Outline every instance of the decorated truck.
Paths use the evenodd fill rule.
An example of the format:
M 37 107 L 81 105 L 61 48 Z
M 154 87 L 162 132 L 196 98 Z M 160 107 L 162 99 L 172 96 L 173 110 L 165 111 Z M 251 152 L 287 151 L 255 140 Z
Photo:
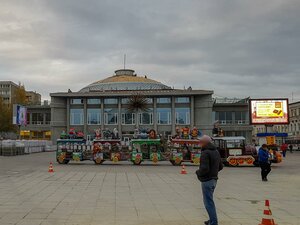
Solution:
M 140 165 L 143 161 L 147 160 L 148 161 L 153 161 L 151 162 L 156 163 L 159 161 L 163 160 L 163 158 L 162 153 L 160 148 L 161 146 L 161 141 L 158 137 L 157 139 L 156 131 L 152 129 L 148 131 L 144 129 L 139 129 L 141 130 L 136 130 L 134 137 L 131 141 L 131 150 L 132 150 L 130 159 L 134 165 Z
M 94 160 L 94 158 L 91 145 L 86 144 L 86 141 L 83 139 L 58 139 L 57 142 L 56 159 L 59 164 L 67 164 L 71 161 L 73 161 Z
M 200 161 L 201 151 L 201 146 L 199 140 L 195 139 L 180 139 L 174 138 L 176 139 L 171 139 L 171 141 L 169 147 L 171 151 L 170 163 L 171 161 L 172 165 L 181 165 L 181 163 L 186 162 L 190 162 L 196 165 L 199 165 Z
M 181 127 L 183 128 L 176 127 L 176 135 L 169 141 L 169 145 L 168 147 L 170 152 L 170 156 L 169 159 L 173 166 L 174 165 L 181 165 L 181 163 L 186 162 L 190 162 L 196 165 L 199 165 L 200 161 L 201 151 L 201 145 L 198 139 L 199 136 L 201 136 L 201 132 L 195 127 L 191 129 L 188 127 Z
M 245 142 L 245 138 L 240 136 L 241 137 L 214 137 L 213 140 L 218 150 L 219 151 L 224 165 L 231 166 L 253 166 L 257 165 L 257 163 L 258 155 L 256 150 L 255 147 L 247 146 L 246 148 Z
M 119 137 L 116 127 L 112 132 L 107 129 L 103 131 L 103 134 L 100 129 L 96 129 L 95 132 L 95 138 L 93 141 L 93 152 L 95 160 L 94 160 L 96 164 L 101 164 L 105 161 L 119 162 L 120 161 L 127 160 L 130 158 L 130 154 L 127 146 L 122 145 L 121 139 Z

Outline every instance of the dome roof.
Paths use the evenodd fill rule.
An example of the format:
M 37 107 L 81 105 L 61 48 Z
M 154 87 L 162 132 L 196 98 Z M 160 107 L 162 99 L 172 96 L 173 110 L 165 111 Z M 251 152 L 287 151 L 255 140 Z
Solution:
M 115 71 L 115 75 L 93 83 L 81 89 L 80 92 L 100 91 L 127 90 L 155 90 L 160 89 L 158 90 L 167 89 L 171 89 L 171 87 L 169 87 L 157 81 L 147 78 L 147 76 L 141 77 L 143 76 L 138 76 L 134 74 L 134 70 L 127 69 L 123 69 L 121 70 L 117 70 Z

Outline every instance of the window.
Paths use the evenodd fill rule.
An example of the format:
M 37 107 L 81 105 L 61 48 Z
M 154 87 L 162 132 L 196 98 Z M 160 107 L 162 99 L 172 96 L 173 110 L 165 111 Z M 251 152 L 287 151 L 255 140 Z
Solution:
M 83 109 L 70 109 L 70 125 L 83 125 L 84 121 L 84 114 Z
M 240 124 L 245 124 L 247 119 L 246 120 L 247 116 L 247 112 L 239 111 L 240 112 L 235 112 L 235 123 Z
M 46 124 L 50 124 L 51 120 L 51 113 L 46 113 Z
M 87 104 L 101 104 L 101 100 L 99 99 L 88 99 L 87 102 Z
M 40 125 L 43 124 L 43 114 L 41 113 L 32 113 L 32 124 L 36 125 Z
M 87 124 L 92 125 L 96 125 L 101 124 L 101 109 L 87 109 Z
M 118 104 L 118 99 L 114 98 L 108 98 L 104 99 L 104 104 Z
M 139 113 L 139 121 L 141 125 L 152 125 L 153 123 L 153 109 L 149 109 L 149 111 L 147 112 Z
M 129 98 L 122 98 L 121 101 L 122 104 L 128 104 Z
M 83 99 L 71 99 L 71 104 L 83 104 Z
M 30 124 L 30 118 L 31 114 L 27 112 L 27 124 Z
M 176 122 L 176 124 L 190 124 L 190 108 L 175 108 Z
M 118 123 L 118 109 L 104 109 L 104 123 L 107 125 L 114 125 Z
M 233 117 L 232 119 L 233 112 L 229 112 L 221 111 L 220 112 L 216 112 L 215 115 L 215 119 L 219 121 L 221 125 L 222 124 L 232 124 Z
M 164 104 L 172 103 L 171 102 L 171 98 L 157 98 L 157 103 Z
M 121 120 L 122 118 L 122 124 L 125 125 L 134 125 L 135 123 L 135 113 L 131 113 L 127 112 L 124 111 L 121 115 L 122 116 Z
M 157 123 L 160 124 L 171 124 L 171 108 L 157 108 Z
M 152 104 L 153 102 L 153 98 L 147 98 L 147 102 L 148 104 Z
M 190 102 L 190 98 L 188 97 L 176 97 L 175 99 L 175 103 L 189 103 Z

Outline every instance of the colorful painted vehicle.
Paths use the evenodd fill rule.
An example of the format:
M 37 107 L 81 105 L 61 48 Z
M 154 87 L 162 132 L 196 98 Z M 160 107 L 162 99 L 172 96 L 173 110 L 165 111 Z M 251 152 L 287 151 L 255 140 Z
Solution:
M 162 154 L 160 150 L 161 140 L 159 139 L 132 139 L 131 141 L 131 145 L 132 151 L 130 160 L 136 165 L 140 165 L 143 161 L 147 160 L 148 161 L 152 161 L 153 163 L 157 163 L 157 162 L 162 160 L 163 159 Z
M 95 139 L 93 142 L 93 152 L 95 160 L 93 161 L 97 164 L 101 164 L 105 161 L 111 161 L 116 163 L 120 161 L 128 160 L 130 158 L 130 154 L 128 149 L 126 146 L 122 146 L 121 144 L 121 140 L 119 139 Z
M 213 141 L 217 147 L 217 148 L 220 153 L 224 165 L 229 166 L 254 166 L 258 164 L 257 159 L 258 157 L 256 149 L 254 147 L 252 148 L 248 146 L 246 148 L 245 143 L 245 138 L 243 137 L 214 137 Z
M 170 148 L 171 152 L 170 161 L 173 165 L 177 166 L 184 162 L 190 162 L 196 165 L 200 165 L 201 150 L 201 146 L 199 140 L 195 139 L 177 139 L 175 138 L 171 140 L 169 148 Z
M 279 147 L 275 144 L 273 145 L 268 145 L 269 152 L 270 152 L 272 160 L 271 158 L 271 161 L 273 163 L 278 163 L 282 162 L 282 156 L 279 150 Z
M 71 161 L 95 160 L 94 159 L 94 158 L 91 145 L 86 144 L 86 141 L 83 139 L 58 139 L 57 142 L 56 159 L 58 163 L 63 164 L 67 164 Z

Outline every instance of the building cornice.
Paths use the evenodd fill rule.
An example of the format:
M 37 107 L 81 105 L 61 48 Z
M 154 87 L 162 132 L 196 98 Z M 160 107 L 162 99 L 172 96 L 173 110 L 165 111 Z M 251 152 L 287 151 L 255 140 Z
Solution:
M 133 93 L 140 94 L 148 96 L 181 96 L 202 95 L 212 95 L 214 91 L 210 90 L 187 90 L 171 89 L 169 90 L 144 90 L 138 91 L 140 90 L 134 91 L 136 90 L 128 91 L 106 91 L 88 92 L 84 93 L 80 92 L 63 92 L 51 93 L 50 96 L 53 97 L 104 97 L 108 96 L 112 97 L 127 96 L 132 96 Z

